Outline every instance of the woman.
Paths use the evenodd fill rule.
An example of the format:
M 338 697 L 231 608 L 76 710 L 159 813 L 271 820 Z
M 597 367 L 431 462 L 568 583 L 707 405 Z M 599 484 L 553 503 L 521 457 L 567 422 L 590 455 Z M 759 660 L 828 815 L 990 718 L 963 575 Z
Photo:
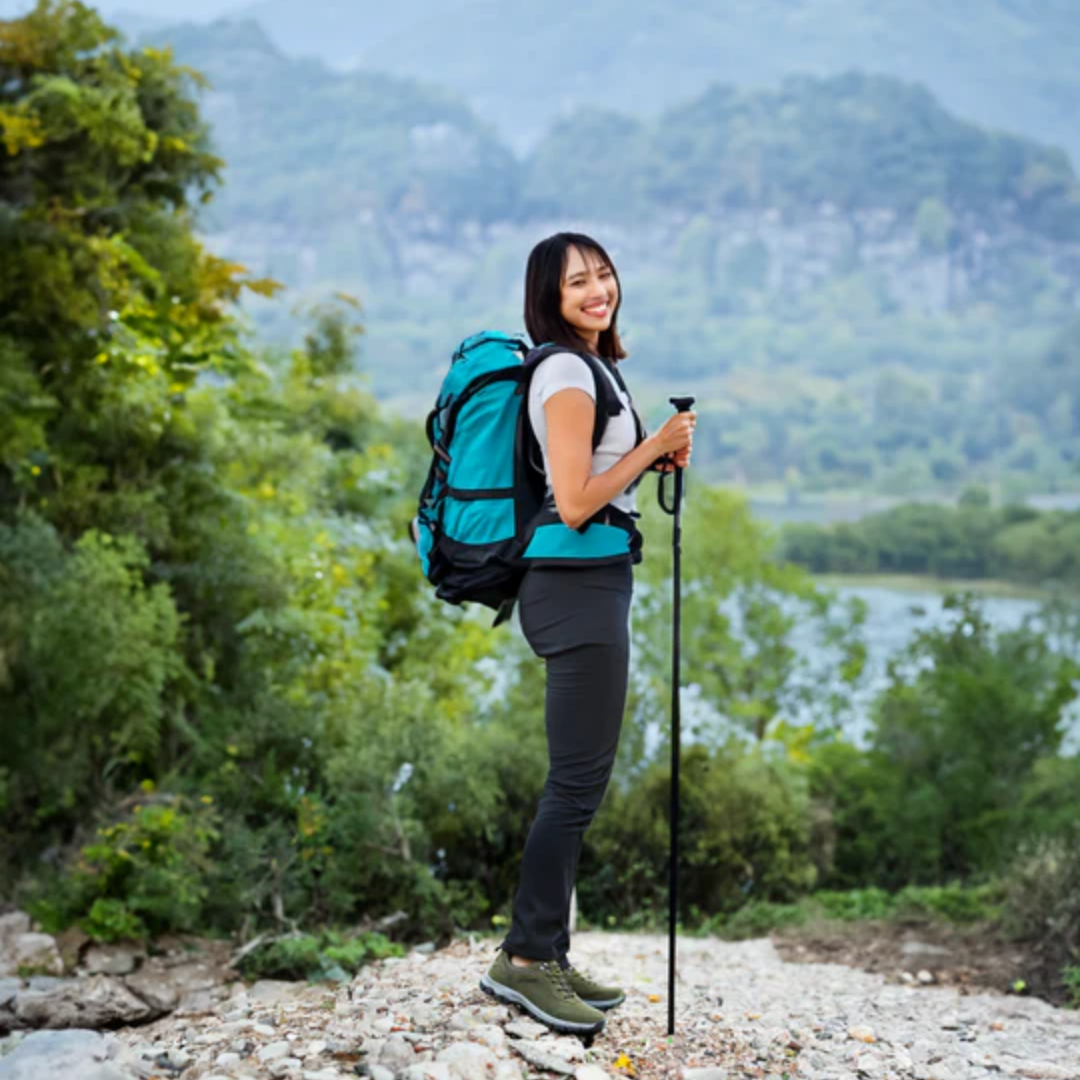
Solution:
M 629 612 L 637 547 L 626 542 L 616 555 L 590 542 L 581 558 L 537 560 L 527 570 L 517 598 L 522 629 L 533 651 L 546 660 L 545 720 L 549 751 L 549 772 L 524 851 L 511 928 L 480 985 L 488 994 L 518 1005 L 555 1030 L 591 1035 L 604 1028 L 605 1011 L 625 999 L 620 988 L 598 984 L 569 963 L 568 909 L 583 835 L 602 800 L 615 760 L 626 697 L 629 655 Z M 613 365 L 626 356 L 616 326 L 621 297 L 616 268 L 598 242 L 580 234 L 559 233 L 539 243 L 529 256 L 525 286 L 525 323 L 534 344 L 551 342 L 568 348 L 539 361 L 530 382 L 528 416 L 541 448 L 549 493 L 566 539 L 573 540 L 584 523 L 630 521 L 636 516 L 634 484 L 645 470 L 665 471 L 689 465 L 696 413 L 674 414 L 655 435 L 643 437 Z M 599 358 L 623 409 L 609 418 L 595 454 L 592 449 L 597 385 L 582 351 Z

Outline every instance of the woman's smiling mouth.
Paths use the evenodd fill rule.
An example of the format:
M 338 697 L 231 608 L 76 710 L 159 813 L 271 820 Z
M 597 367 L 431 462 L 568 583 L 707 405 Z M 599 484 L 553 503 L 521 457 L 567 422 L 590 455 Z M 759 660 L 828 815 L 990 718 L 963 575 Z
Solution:
M 603 317 L 607 315 L 610 309 L 607 303 L 604 302 L 597 305 L 592 305 L 581 308 L 584 313 L 593 317 Z

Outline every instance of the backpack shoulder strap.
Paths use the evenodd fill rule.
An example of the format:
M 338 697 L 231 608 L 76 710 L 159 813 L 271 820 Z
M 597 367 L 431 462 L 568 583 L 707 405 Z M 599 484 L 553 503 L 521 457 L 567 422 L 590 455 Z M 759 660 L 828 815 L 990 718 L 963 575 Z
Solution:
M 619 387 L 630 403 L 630 410 L 634 421 L 636 433 L 636 446 L 645 440 L 646 434 L 643 424 L 633 404 L 632 398 L 626 384 L 619 371 L 617 364 L 605 359 L 601 361 L 608 372 L 612 375 Z
M 609 381 L 601 369 L 601 362 L 587 352 L 575 350 L 564 346 L 548 344 L 536 348 L 530 351 L 525 360 L 527 372 L 525 383 L 526 387 L 536 367 L 541 361 L 552 355 L 562 352 L 570 352 L 585 361 L 593 375 L 596 405 L 594 426 L 591 445 L 594 452 L 602 440 L 609 416 L 618 415 L 623 409 L 622 403 L 614 392 Z
M 646 437 L 646 432 L 639 415 L 633 405 L 633 401 L 625 382 L 618 370 L 617 364 L 605 359 L 601 361 L 606 369 L 610 372 L 621 390 L 627 397 L 631 414 L 635 427 L 635 447 L 643 442 Z M 633 492 L 642 480 L 644 473 L 637 476 L 625 490 L 627 494 Z M 611 384 L 606 380 L 609 390 Z

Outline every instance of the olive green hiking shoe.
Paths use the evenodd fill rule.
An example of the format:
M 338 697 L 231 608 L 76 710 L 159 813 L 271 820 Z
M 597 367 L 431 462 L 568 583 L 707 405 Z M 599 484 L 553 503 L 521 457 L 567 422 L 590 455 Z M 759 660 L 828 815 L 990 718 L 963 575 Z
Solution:
M 583 1002 L 572 988 L 565 973 L 556 960 L 542 961 L 525 966 L 514 966 L 506 952 L 500 949 L 497 957 L 480 982 L 481 989 L 501 1001 L 518 1005 L 536 1019 L 559 1032 L 587 1036 L 594 1035 L 604 1028 L 606 1021 L 603 1012 Z
M 581 971 L 570 964 L 563 970 L 571 987 L 586 1004 L 600 1010 L 615 1008 L 625 1000 L 625 994 L 620 987 L 600 984 Z

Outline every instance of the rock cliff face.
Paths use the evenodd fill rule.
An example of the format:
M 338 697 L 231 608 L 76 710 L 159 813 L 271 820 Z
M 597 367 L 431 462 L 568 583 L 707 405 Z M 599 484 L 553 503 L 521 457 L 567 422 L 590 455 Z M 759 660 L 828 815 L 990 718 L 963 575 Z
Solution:
M 504 298 L 516 303 L 525 257 L 536 240 L 566 228 L 596 236 L 617 259 L 624 280 L 666 269 L 687 271 L 687 253 L 709 292 L 720 297 L 734 289 L 749 288 L 792 297 L 855 269 L 872 274 L 890 302 L 929 313 L 960 310 L 981 299 L 1017 290 L 1017 280 L 1036 266 L 1057 279 L 1080 307 L 1080 244 L 1051 241 L 1011 221 L 1008 206 L 995 223 L 953 217 L 943 210 L 937 223 L 901 215 L 890 209 L 844 212 L 825 202 L 811 214 L 794 217 L 775 209 L 734 211 L 708 217 L 669 213 L 632 226 L 595 218 L 450 224 L 433 214 L 385 217 L 370 209 L 322 230 L 305 232 L 268 224 L 238 226 L 206 238 L 211 247 L 301 289 L 351 278 L 366 296 L 460 296 L 477 273 L 505 279 Z

